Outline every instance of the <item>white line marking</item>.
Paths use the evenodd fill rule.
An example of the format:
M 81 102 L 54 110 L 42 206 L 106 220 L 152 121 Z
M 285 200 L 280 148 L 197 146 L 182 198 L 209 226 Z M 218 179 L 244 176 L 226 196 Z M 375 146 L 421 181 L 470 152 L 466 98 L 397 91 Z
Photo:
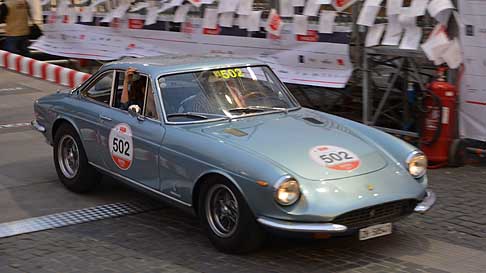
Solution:
M 11 88 L 0 88 L 0 92 L 13 91 L 22 90 L 25 88 L 21 87 L 13 87 Z
M 14 128 L 30 126 L 30 123 L 14 123 L 12 124 L 0 124 L 0 129 L 10 128 Z

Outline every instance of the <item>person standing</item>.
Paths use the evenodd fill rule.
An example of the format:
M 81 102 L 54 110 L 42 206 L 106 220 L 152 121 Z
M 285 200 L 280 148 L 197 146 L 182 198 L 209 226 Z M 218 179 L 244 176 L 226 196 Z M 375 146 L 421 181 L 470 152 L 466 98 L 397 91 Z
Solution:
M 13 53 L 24 55 L 28 55 L 28 48 L 27 50 L 29 36 L 30 32 L 29 23 L 29 6 L 26 0 L 6 0 L 0 7 L 0 16 L 5 18 L 6 25 L 5 30 L 6 37 L 5 42 L 4 49 Z

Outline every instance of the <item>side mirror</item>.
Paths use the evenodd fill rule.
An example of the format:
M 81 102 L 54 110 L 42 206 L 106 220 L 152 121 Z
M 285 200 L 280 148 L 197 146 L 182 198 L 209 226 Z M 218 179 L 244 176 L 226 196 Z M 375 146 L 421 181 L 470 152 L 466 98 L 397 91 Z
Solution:
M 128 111 L 131 115 L 135 116 L 139 116 L 141 113 L 141 109 L 138 105 L 134 104 L 135 105 L 131 105 L 128 107 Z

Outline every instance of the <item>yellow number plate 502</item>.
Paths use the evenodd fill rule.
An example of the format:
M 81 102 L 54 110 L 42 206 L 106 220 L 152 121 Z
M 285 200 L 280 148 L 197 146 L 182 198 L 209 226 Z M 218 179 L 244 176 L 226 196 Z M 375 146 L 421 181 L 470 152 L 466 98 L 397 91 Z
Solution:
M 392 233 L 392 223 L 388 223 L 384 224 L 381 224 L 372 226 L 365 228 L 359 230 L 359 240 L 365 240 L 390 234 Z
M 239 78 L 244 77 L 244 74 L 242 70 L 238 68 L 234 68 L 236 69 L 226 69 L 213 71 L 213 75 L 219 78 L 229 79 L 230 78 Z

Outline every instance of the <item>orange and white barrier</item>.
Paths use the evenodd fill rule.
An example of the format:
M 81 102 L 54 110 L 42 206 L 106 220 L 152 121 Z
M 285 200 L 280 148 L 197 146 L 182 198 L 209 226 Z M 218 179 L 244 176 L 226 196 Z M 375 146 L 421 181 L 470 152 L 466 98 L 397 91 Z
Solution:
M 19 55 L 6 51 L 0 50 L 0 66 L 11 70 L 45 80 L 47 80 L 64 86 L 75 87 L 88 79 L 91 75 L 89 74 L 41 61 Z

